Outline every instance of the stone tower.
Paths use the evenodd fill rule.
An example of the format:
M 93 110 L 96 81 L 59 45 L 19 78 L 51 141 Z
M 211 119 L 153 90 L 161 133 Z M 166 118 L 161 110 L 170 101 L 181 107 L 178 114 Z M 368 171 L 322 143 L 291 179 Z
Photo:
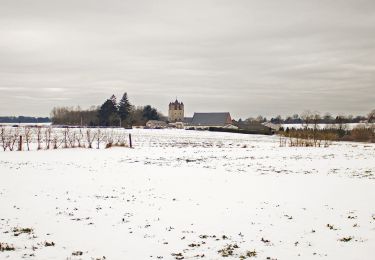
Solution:
M 170 102 L 169 105 L 169 109 L 168 118 L 169 122 L 183 122 L 184 120 L 184 104 L 176 99 L 174 102 Z

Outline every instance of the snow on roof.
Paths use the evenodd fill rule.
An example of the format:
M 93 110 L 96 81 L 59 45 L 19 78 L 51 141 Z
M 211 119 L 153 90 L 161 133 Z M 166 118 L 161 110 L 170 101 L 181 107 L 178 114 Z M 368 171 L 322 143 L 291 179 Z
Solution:
M 224 126 L 231 123 L 231 119 L 230 114 L 229 112 L 223 112 L 221 113 L 194 113 L 193 119 L 192 120 L 191 125 L 198 126 Z
M 166 122 L 159 120 L 150 120 L 146 122 L 148 123 L 146 124 L 161 124 L 166 125 Z

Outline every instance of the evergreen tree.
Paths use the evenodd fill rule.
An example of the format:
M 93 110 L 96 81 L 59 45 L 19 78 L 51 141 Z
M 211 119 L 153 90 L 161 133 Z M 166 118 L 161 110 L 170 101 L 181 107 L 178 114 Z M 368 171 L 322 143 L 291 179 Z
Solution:
M 129 101 L 128 98 L 127 93 L 125 92 L 119 103 L 118 109 L 119 113 L 119 116 L 121 120 L 121 125 L 130 123 L 130 116 L 132 108 L 132 106 Z
M 117 100 L 115 95 L 112 95 L 110 98 L 111 101 L 116 108 L 117 106 Z
M 150 105 L 146 105 L 143 109 L 143 118 L 145 118 L 147 120 L 159 120 L 160 118 L 158 113 L 156 109 L 151 107 Z
M 112 94 L 111 98 L 106 100 L 100 108 L 99 113 L 99 122 L 101 126 L 109 126 L 118 125 L 119 121 L 118 114 L 118 110 L 116 101 L 116 97 Z

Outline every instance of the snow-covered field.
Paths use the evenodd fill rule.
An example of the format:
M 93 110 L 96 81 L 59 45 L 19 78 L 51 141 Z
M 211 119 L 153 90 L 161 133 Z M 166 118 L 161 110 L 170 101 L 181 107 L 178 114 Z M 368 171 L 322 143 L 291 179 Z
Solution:
M 162 259 L 340 259 L 373 259 L 375 251 L 375 144 L 335 143 L 328 148 L 298 147 L 278 147 L 278 137 L 178 130 L 130 130 L 133 137 L 134 149 L 125 148 L 97 149 L 66 149 L 13 152 L 0 152 L 0 259 Z M 15 251 L 5 251 L 6 244 Z

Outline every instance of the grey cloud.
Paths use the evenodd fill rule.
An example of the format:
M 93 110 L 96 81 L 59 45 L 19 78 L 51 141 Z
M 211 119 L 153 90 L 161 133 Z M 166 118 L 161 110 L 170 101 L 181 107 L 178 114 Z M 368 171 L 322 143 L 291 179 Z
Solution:
M 167 104 L 177 96 L 184 101 L 188 114 L 198 111 L 230 111 L 236 117 L 262 115 L 290 114 L 308 109 L 341 113 L 366 113 L 374 107 L 375 91 L 375 2 L 370 0 L 330 0 L 236 1 L 123 1 L 74 0 L 66 1 L 49 0 L 21 1 L 0 0 L 0 114 L 21 114 L 48 115 L 53 106 L 64 105 L 86 107 L 99 104 L 112 93 L 120 95 L 126 90 L 135 104 L 151 103 L 166 113 Z

